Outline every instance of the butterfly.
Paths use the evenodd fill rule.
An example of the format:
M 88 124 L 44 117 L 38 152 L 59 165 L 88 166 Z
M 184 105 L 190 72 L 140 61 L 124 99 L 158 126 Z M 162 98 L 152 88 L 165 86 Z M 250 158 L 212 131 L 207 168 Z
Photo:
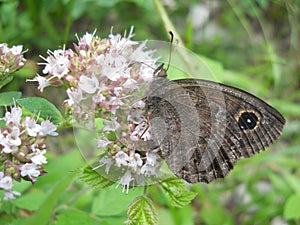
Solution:
M 168 80 L 166 70 L 163 63 L 156 70 L 154 74 L 154 79 L 147 94 L 146 101 L 146 110 L 151 116 L 151 132 L 155 143 L 159 149 L 161 157 L 165 160 L 172 172 L 177 176 L 190 183 L 204 182 L 208 183 L 218 178 L 224 178 L 241 158 L 249 158 L 260 151 L 265 149 L 275 140 L 279 138 L 285 123 L 284 117 L 274 108 L 262 100 L 247 92 L 240 89 L 212 81 L 197 79 L 190 79 Z

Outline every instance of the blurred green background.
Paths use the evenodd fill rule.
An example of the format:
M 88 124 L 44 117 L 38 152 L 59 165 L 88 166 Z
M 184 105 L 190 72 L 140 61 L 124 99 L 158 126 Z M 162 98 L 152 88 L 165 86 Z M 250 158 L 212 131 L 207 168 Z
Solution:
M 160 1 L 144 0 L 123 1 L 119 0 L 43 0 L 39 1 L 31 0 L 16 1 L 2 0 L 0 4 L 0 43 L 5 42 L 10 45 L 21 44 L 29 51 L 24 55 L 27 60 L 26 67 L 18 72 L 13 82 L 1 91 L 21 90 L 24 96 L 44 96 L 60 108 L 65 95 L 56 90 L 48 90 L 43 93 L 38 92 L 35 84 L 25 83 L 25 79 L 32 77 L 42 69 L 35 64 L 42 61 L 38 56 L 46 56 L 47 49 L 57 49 L 63 46 L 72 47 L 72 42 L 76 42 L 75 32 L 80 36 L 86 32 L 92 32 L 96 29 L 99 37 L 107 37 L 113 26 L 113 33 L 123 33 L 133 25 L 135 33 L 134 40 L 169 40 L 167 30 L 171 29 L 178 34 L 187 48 L 200 55 L 209 58 L 219 81 L 241 88 L 258 96 L 277 108 L 285 117 L 287 121 L 282 138 L 274 143 L 268 150 L 248 159 L 243 159 L 225 179 L 215 181 L 210 184 L 195 184 L 188 187 L 199 194 L 191 204 L 182 208 L 175 208 L 170 205 L 157 187 L 149 188 L 150 194 L 160 215 L 160 224 L 188 225 L 197 224 L 217 225 L 222 224 L 266 224 L 279 225 L 288 224 L 300 224 L 300 140 L 300 36 L 300 5 L 298 0 L 220 0 L 204 1 L 164 0 Z M 74 143 L 71 130 L 60 133 L 65 138 L 63 144 L 56 140 L 49 143 L 49 163 L 46 168 L 49 173 L 38 181 L 33 188 L 25 183 L 17 187 L 25 193 L 20 199 L 10 203 L 1 203 L 0 216 L 0 224 L 8 224 L 16 218 L 21 219 L 30 215 L 43 203 L 49 189 L 70 170 L 79 167 L 82 161 Z M 55 210 L 56 215 L 51 224 L 64 224 L 65 219 L 75 218 L 73 224 L 119 224 L 126 219 L 126 214 L 121 210 L 106 220 L 99 208 L 108 203 L 100 196 L 102 191 L 89 189 L 79 181 L 75 181 L 66 194 L 61 196 Z M 35 199 L 34 205 L 26 206 L 31 199 Z M 174 27 L 170 27 L 168 22 L 172 22 Z M 104 203 L 99 207 L 99 201 Z

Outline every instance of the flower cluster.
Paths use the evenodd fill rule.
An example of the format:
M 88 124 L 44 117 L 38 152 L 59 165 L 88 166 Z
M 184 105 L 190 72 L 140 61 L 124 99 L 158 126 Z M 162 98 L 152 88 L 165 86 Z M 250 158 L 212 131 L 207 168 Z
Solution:
M 82 37 L 78 39 L 78 44 L 74 44 L 75 50 L 65 48 L 48 52 L 48 58 L 41 57 L 45 60 L 43 72 L 46 76 L 36 76 L 34 80 L 38 82 L 41 91 L 48 86 L 56 86 L 62 84 L 68 84 L 67 94 L 68 98 L 64 103 L 67 110 L 73 116 L 74 120 L 91 128 L 95 129 L 95 125 L 89 121 L 102 117 L 104 121 L 101 129 L 98 133 L 97 148 L 104 150 L 105 154 L 101 155 L 98 168 L 103 167 L 108 175 L 112 167 L 119 169 L 118 181 L 123 187 L 123 191 L 133 184 L 141 185 L 141 177 L 156 176 L 162 162 L 156 151 L 145 147 L 145 143 L 152 138 L 149 129 L 149 117 L 144 111 L 145 103 L 142 98 L 152 80 L 156 59 L 153 59 L 153 50 L 147 50 L 145 41 L 141 43 L 131 40 L 133 34 L 131 29 L 129 35 L 123 37 L 119 34 L 110 34 L 108 38 L 102 39 L 94 34 L 87 33 Z
M 0 46 L 0 80 L 4 79 L 5 75 L 6 75 L 15 71 L 19 69 L 24 66 L 25 61 L 26 61 L 23 55 L 22 49 L 23 47 L 22 45 L 14 46 L 10 48 L 8 47 L 6 43 L 1 43 Z
M 21 194 L 12 190 L 13 186 L 13 180 L 20 181 L 22 179 L 30 181 L 34 183 L 38 177 L 46 173 L 43 168 L 43 164 L 47 163 L 46 157 L 44 156 L 46 152 L 46 145 L 43 143 L 47 135 L 56 136 L 56 126 L 48 120 L 42 121 L 39 125 L 34 118 L 27 116 L 22 119 L 22 108 L 15 106 L 5 113 L 5 117 L 0 120 L 5 120 L 6 127 L 0 127 L 0 189 L 4 191 L 4 200 L 13 199 Z

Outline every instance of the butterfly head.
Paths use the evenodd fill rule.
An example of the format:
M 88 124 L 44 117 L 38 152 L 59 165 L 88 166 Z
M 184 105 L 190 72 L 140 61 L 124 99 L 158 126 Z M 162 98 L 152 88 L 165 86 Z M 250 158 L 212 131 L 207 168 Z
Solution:
M 168 65 L 166 69 L 164 67 L 164 63 L 163 63 L 155 69 L 154 74 L 155 77 L 166 78 L 167 76 L 167 72 L 170 66 L 172 51 L 173 38 L 174 36 L 172 32 L 170 31 L 169 33 L 171 37 L 170 44 L 170 52 L 169 56 Z
M 164 63 L 163 63 L 155 69 L 154 74 L 155 77 L 167 77 L 167 71 L 168 70 L 164 69 Z

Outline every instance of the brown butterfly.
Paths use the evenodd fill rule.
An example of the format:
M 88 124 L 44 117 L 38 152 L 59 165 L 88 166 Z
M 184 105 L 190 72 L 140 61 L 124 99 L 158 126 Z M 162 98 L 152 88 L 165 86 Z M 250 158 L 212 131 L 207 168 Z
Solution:
M 168 80 L 166 70 L 161 64 L 155 72 L 155 76 L 146 99 L 146 110 L 152 115 L 151 128 L 150 128 L 156 144 L 159 147 L 161 156 L 165 159 L 169 167 L 174 174 L 190 183 L 203 182 L 209 183 L 215 179 L 225 177 L 234 166 L 239 159 L 250 157 L 269 146 L 274 140 L 280 137 L 285 121 L 284 117 L 275 109 L 255 96 L 240 89 L 207 80 L 193 79 Z

